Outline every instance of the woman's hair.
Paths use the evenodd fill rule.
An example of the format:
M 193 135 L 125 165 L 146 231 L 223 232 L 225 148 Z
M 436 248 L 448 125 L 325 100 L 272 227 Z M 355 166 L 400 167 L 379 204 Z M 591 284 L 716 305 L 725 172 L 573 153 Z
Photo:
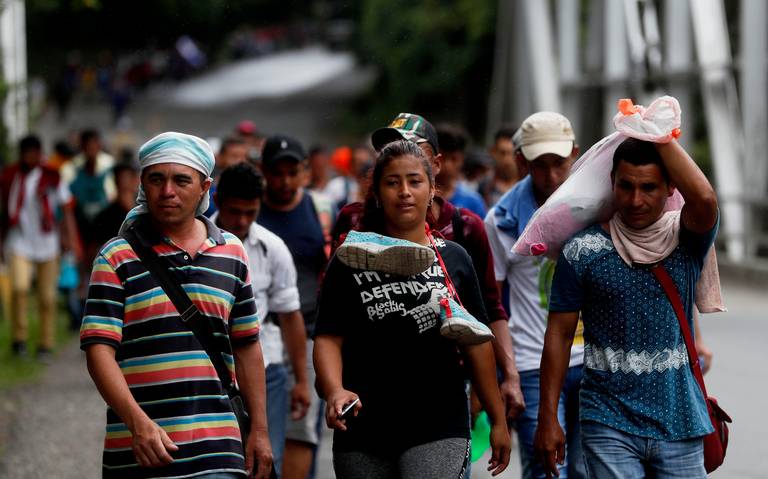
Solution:
M 388 144 L 381 150 L 371 173 L 370 187 L 365 200 L 363 213 L 358 228 L 363 231 L 371 231 L 384 234 L 385 226 L 384 212 L 378 200 L 383 171 L 392 160 L 405 156 L 412 156 L 421 161 L 431 186 L 434 186 L 434 177 L 431 163 L 423 151 L 416 143 L 406 140 L 398 140 Z M 430 218 L 431 213 L 428 209 L 427 214 Z

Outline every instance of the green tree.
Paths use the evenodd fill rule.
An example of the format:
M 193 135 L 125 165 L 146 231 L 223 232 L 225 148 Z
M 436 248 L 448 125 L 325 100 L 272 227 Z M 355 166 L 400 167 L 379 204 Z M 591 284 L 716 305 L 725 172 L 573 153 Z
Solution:
M 495 26 L 496 0 L 366 0 L 362 8 L 358 47 L 359 56 L 365 61 L 380 67 L 380 76 L 372 101 L 373 113 L 391 116 L 402 110 L 413 110 L 432 114 L 434 118 L 466 122 L 469 129 L 477 133 L 483 127 L 468 120 L 485 117 L 486 94 L 490 81 Z

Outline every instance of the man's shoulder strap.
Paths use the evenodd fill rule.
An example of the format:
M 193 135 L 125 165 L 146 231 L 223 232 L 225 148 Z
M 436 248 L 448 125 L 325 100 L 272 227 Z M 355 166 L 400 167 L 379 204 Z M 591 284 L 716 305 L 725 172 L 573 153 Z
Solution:
M 231 376 L 222 356 L 222 350 L 217 346 L 211 321 L 199 311 L 182 287 L 180 283 L 169 270 L 167 261 L 158 256 L 153 250 L 141 243 L 135 230 L 135 226 L 130 226 L 122 235 L 134 251 L 139 259 L 170 299 L 180 316 L 182 323 L 191 330 L 209 357 L 225 390 L 230 393 L 234 387 Z

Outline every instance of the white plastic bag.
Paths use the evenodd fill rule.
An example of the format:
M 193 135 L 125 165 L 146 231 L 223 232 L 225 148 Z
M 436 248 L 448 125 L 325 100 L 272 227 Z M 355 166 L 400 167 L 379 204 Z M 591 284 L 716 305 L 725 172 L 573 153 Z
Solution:
M 618 131 L 597 142 L 573 164 L 569 177 L 536 212 L 513 247 L 514 252 L 521 255 L 545 255 L 556 258 L 565 242 L 578 231 L 592 224 L 608 220 L 614 212 L 612 188 L 610 176 L 614 152 L 621 142 L 630 137 L 657 143 L 666 143 L 680 135 L 681 110 L 676 99 L 668 95 L 655 100 L 648 108 L 632 104 L 631 100 L 623 99 L 618 102 L 619 112 L 614 118 L 614 125 Z M 668 201 L 665 210 L 682 209 L 683 199 L 677 191 Z

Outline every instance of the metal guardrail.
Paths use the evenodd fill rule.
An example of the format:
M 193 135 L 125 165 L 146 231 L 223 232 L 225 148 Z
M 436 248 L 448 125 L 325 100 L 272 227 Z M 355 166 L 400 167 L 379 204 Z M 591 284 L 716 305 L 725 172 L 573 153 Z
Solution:
M 758 197 L 750 195 L 741 195 L 737 196 L 720 196 L 719 200 L 721 204 L 728 202 L 736 202 L 744 206 L 745 226 L 743 233 L 737 235 L 721 229 L 718 234 L 718 244 L 730 239 L 737 239 L 744 242 L 746 254 L 743 263 L 748 264 L 755 260 L 762 262 L 768 260 L 768 197 Z

